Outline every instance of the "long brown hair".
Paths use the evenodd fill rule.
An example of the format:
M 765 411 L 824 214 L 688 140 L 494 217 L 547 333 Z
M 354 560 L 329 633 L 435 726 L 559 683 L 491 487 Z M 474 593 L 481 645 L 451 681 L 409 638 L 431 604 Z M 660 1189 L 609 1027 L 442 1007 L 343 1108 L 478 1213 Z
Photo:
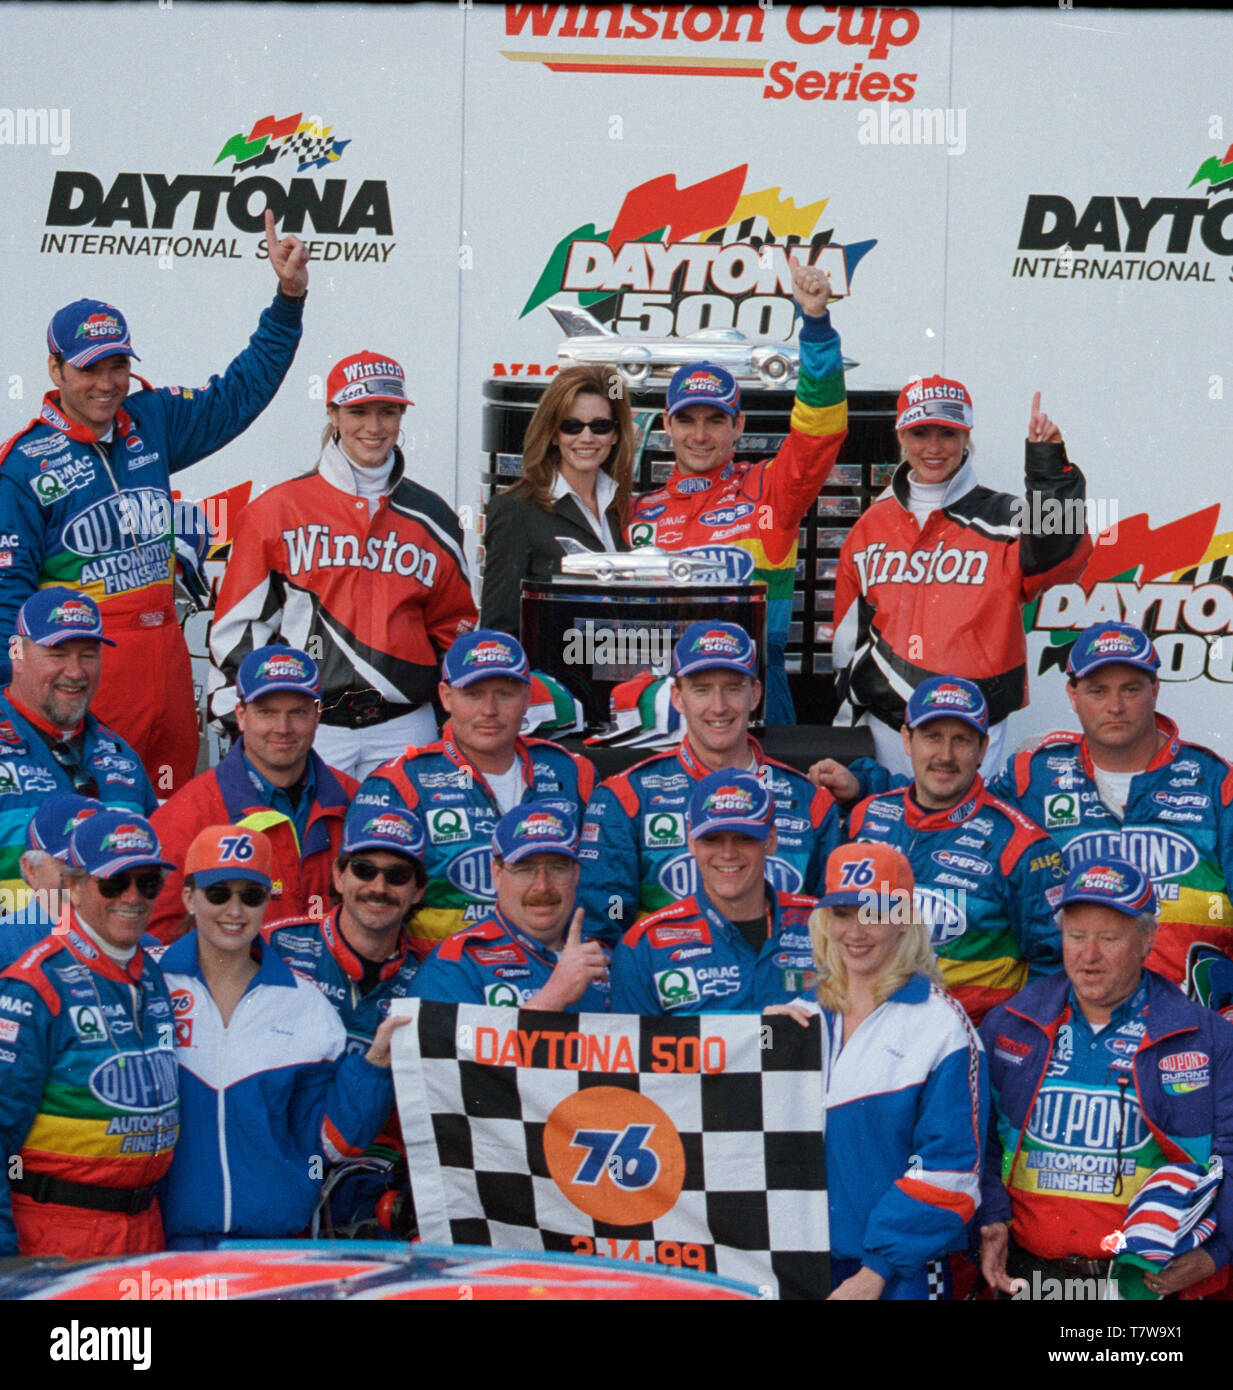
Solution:
M 634 426 L 623 379 L 612 369 L 597 365 L 575 365 L 558 373 L 544 393 L 527 428 L 523 445 L 522 478 L 508 490 L 526 496 L 545 511 L 552 510 L 552 488 L 561 459 L 556 437 L 561 421 L 568 417 L 578 396 L 585 394 L 595 395 L 609 401 L 617 428 L 612 450 L 601 467 L 616 483 L 615 505 L 622 524 L 627 520 L 631 505 L 634 443 Z

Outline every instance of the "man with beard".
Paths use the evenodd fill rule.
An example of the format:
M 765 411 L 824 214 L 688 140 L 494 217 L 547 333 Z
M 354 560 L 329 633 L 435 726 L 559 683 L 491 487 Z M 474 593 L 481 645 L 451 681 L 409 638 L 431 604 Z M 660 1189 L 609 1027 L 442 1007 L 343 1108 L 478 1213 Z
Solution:
M 13 680 L 0 694 L 0 888 L 16 910 L 24 906 L 29 895 L 19 864 L 27 847 L 26 832 L 35 810 L 51 795 L 72 793 L 97 800 L 117 809 L 150 815 L 157 805 L 157 797 L 134 750 L 89 712 L 99 686 L 103 645 L 107 643 L 98 607 L 89 596 L 58 585 L 37 591 L 22 604 L 9 646 Z
M 295 970 L 311 979 L 339 1013 L 346 1031 L 348 1052 L 366 1052 L 393 999 L 407 995 L 419 963 L 410 950 L 404 924 L 428 881 L 422 860 L 426 835 L 416 816 L 402 809 L 372 810 L 353 806 L 344 823 L 341 850 L 334 865 L 333 882 L 341 901 L 325 918 L 299 917 L 275 921 L 262 928 L 266 940 Z

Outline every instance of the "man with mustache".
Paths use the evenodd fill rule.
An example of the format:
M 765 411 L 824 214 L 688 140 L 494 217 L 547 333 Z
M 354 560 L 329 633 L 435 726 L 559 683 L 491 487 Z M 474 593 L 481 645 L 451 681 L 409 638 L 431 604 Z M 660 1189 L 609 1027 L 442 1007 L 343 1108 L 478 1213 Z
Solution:
M 17 615 L 16 632 L 9 641 L 13 680 L 0 694 L 0 890 L 17 910 L 25 905 L 29 895 L 21 871 L 27 827 L 37 808 L 51 795 L 75 793 L 113 807 L 149 816 L 157 805 L 156 795 L 135 751 L 89 711 L 99 686 L 104 638 L 101 615 L 92 597 L 57 585 L 37 591 L 26 600 Z
M 849 824 L 851 840 L 892 843 L 908 857 L 915 879 L 914 904 L 928 926 L 946 983 L 975 1023 L 1033 979 L 1061 968 L 1061 943 L 1054 917 L 1066 873 L 1060 848 L 1046 833 L 1019 810 L 989 793 L 978 771 L 988 743 L 988 708 L 978 685 L 960 678 L 940 675 L 920 683 L 908 702 L 902 740 L 915 775 L 911 784 L 871 795 L 852 808 Z
M 411 996 L 442 1002 L 483 1004 L 565 1012 L 600 1012 L 608 1010 L 608 953 L 599 942 L 582 940 L 582 910 L 574 908 L 579 868 L 576 824 L 553 803 L 533 802 L 516 808 L 499 819 L 491 842 L 497 907 L 487 918 L 440 943 L 424 963 L 412 984 Z
M 326 917 L 298 917 L 275 921 L 262 928 L 266 940 L 295 970 L 311 979 L 339 1013 L 346 1031 L 348 1052 L 366 1052 L 393 1000 L 407 995 L 419 964 L 410 950 L 404 924 L 428 883 L 423 861 L 426 834 L 415 815 L 399 808 L 376 811 L 353 807 L 344 822 L 341 849 L 333 868 L 333 882 L 340 901 Z

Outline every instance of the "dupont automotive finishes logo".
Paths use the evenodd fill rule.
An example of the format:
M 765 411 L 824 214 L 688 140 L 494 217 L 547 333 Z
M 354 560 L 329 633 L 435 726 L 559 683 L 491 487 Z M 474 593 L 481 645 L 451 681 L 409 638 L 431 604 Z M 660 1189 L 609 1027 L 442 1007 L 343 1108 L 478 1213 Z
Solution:
M 304 236 L 312 260 L 386 262 L 395 246 L 387 180 L 334 176 L 345 153 L 352 157 L 353 138 L 316 115 L 261 115 L 246 129 L 207 141 L 201 162 L 187 171 L 98 173 L 90 170 L 58 170 L 53 177 L 40 247 L 42 253 L 168 258 L 265 258 L 264 213 L 270 208 L 279 232 Z
M 1076 582 L 1053 586 L 1024 610 L 1025 630 L 1047 634 L 1049 641 L 1038 661 L 1037 674 L 1064 668 L 1072 646 L 1081 631 L 1099 622 L 1122 621 L 1140 627 L 1154 642 L 1161 664 L 1157 674 L 1162 682 L 1209 680 L 1227 690 L 1233 675 L 1233 531 L 1217 532 L 1221 504 L 1215 503 L 1154 526 L 1147 511 L 1120 520 L 1110 543 L 1098 543 L 1084 572 Z M 1194 813 L 1177 808 L 1163 818 L 1181 820 Z
M 799 206 L 778 187 L 750 187 L 748 165 L 743 164 L 683 188 L 671 171 L 628 190 L 606 230 L 593 220 L 576 226 L 555 245 L 519 317 L 564 294 L 570 295 L 599 322 L 622 336 L 680 337 L 703 329 L 738 329 L 748 337 L 786 341 L 796 332 L 790 257 L 826 268 L 836 289 L 846 286 L 859 263 L 877 241 L 834 243 L 834 228 L 819 225 L 828 198 Z
M 1233 268 L 1233 195 L 1212 201 L 1215 194 L 1233 189 L 1233 149 L 1233 145 L 1222 155 L 1203 159 L 1187 188 L 1206 182 L 1205 196 L 1178 197 L 1172 192 L 1143 199 L 1137 196 L 1100 193 L 1083 201 L 1057 193 L 1033 193 L 1027 197 L 1017 250 L 1011 273 L 1014 278 L 1135 281 L 1190 281 L 1213 284 L 1226 283 Z
M 555 41 L 550 48 L 500 50 L 508 61 L 540 64 L 554 74 L 712 78 L 757 81 L 762 99 L 837 102 L 908 102 L 914 96 L 917 72 L 890 72 L 882 65 L 897 63 L 920 32 L 921 20 L 913 9 L 888 7 L 831 7 L 796 5 L 571 5 L 526 3 L 506 5 L 504 33 L 510 39 Z

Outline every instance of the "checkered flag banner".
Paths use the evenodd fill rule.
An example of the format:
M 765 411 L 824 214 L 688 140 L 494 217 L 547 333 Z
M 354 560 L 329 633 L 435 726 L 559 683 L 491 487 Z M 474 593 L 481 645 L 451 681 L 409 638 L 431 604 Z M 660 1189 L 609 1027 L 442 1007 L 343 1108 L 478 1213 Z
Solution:
M 671 1019 L 598 1014 L 568 1015 L 402 999 L 391 1010 L 414 1021 L 393 1035 L 394 1078 L 420 1233 L 425 1241 L 610 1256 L 702 1270 L 762 1287 L 771 1298 L 824 1298 L 829 1291 L 829 1233 L 823 1145 L 823 1097 L 819 1024 L 804 1029 L 792 1019 L 716 1013 Z

